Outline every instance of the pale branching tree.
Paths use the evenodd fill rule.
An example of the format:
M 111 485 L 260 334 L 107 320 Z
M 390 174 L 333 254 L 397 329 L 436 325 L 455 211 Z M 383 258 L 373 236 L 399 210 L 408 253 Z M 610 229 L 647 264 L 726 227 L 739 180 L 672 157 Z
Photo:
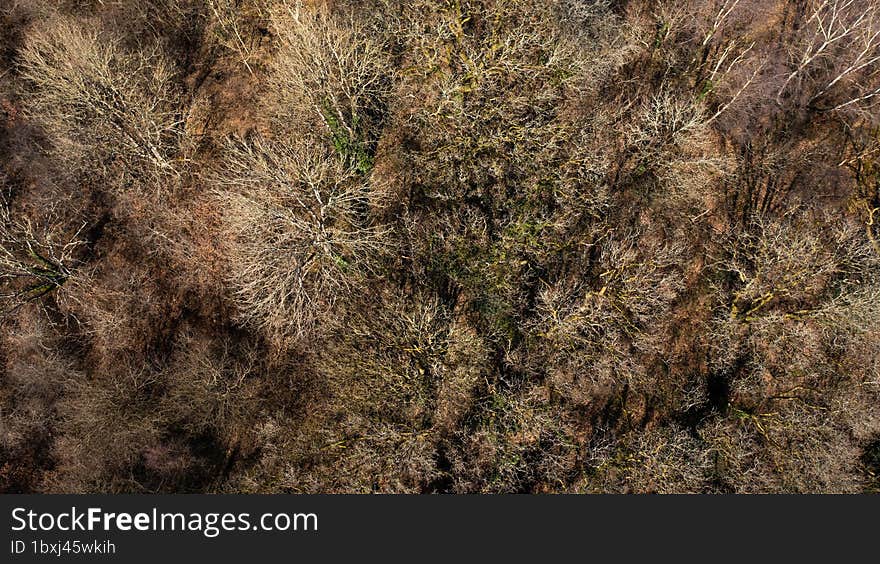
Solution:
M 276 116 L 274 123 L 279 128 L 289 127 L 296 130 L 303 124 L 319 124 L 327 132 L 340 156 L 362 173 L 368 173 L 372 165 L 371 146 L 376 140 L 376 126 L 383 108 L 383 97 L 387 91 L 388 62 L 382 44 L 352 20 L 344 20 L 331 14 L 329 6 L 323 1 L 307 5 L 299 0 L 285 0 L 273 6 L 270 13 L 272 25 L 278 36 L 279 47 L 271 65 L 269 105 Z
M 857 471 L 860 452 L 859 446 L 839 422 L 840 412 L 798 401 L 787 401 L 755 410 L 732 409 L 727 417 L 710 421 L 700 429 L 700 434 L 709 446 L 714 459 L 714 477 L 727 493 L 858 493 L 863 485 L 863 479 Z
M 880 420 L 868 406 L 877 404 L 877 331 L 880 321 L 876 304 L 878 261 L 862 229 L 848 222 L 826 218 L 824 222 L 760 218 L 735 240 L 736 249 L 721 268 L 733 276 L 730 311 L 721 313 L 714 324 L 712 359 L 713 369 L 723 374 L 729 393 L 724 406 L 725 418 L 706 423 L 701 433 L 717 453 L 721 478 L 733 491 L 822 492 L 857 492 L 861 481 L 854 469 L 861 449 L 880 429 Z
M 543 287 L 538 296 L 539 322 L 535 329 L 549 362 L 547 366 L 554 384 L 566 396 L 579 403 L 590 403 L 596 399 L 595 391 L 629 384 L 640 388 L 644 383 L 645 369 L 637 363 L 635 351 L 646 353 L 657 352 L 656 336 L 675 298 L 683 288 L 683 278 L 678 268 L 682 250 L 679 246 L 641 241 L 637 233 L 613 234 L 602 243 L 599 264 L 595 267 L 598 275 L 594 280 L 572 277 Z
M 452 482 L 450 491 L 457 493 L 531 493 L 564 490 L 568 479 L 578 472 L 579 453 L 572 421 L 548 399 L 545 386 L 534 384 L 504 390 L 499 386 L 491 386 L 466 425 L 459 426 L 447 454 L 452 468 Z
M 755 221 L 756 228 L 754 233 L 741 233 L 729 266 L 731 271 L 743 285 L 735 292 L 730 316 L 747 318 L 754 315 L 774 300 L 782 300 L 788 297 L 803 300 L 823 291 L 837 269 L 834 255 L 824 248 L 819 239 L 811 233 L 795 230 L 785 223 L 769 223 L 760 219 Z
M 337 491 L 420 492 L 441 473 L 434 462 L 439 442 L 457 429 L 474 404 L 474 390 L 481 382 L 487 369 L 488 353 L 483 340 L 440 301 L 427 294 L 378 291 L 351 298 L 360 307 L 351 307 L 313 360 L 317 378 L 322 384 L 321 401 L 310 407 L 308 420 L 295 432 L 269 425 L 274 452 L 263 458 L 267 467 L 280 466 L 284 487 L 300 492 Z
M 58 289 L 67 282 L 78 262 L 78 255 L 85 243 L 81 236 L 82 228 L 72 232 L 63 228 L 63 219 L 55 214 L 49 213 L 39 221 L 13 213 L 6 202 L 0 202 L 0 304 L 0 317 L 4 317 L 27 303 L 38 301 Z
M 588 469 L 578 490 L 599 493 L 656 493 L 660 494 L 679 493 L 701 493 L 709 490 L 713 471 L 713 457 L 710 447 L 687 430 L 673 425 L 627 433 L 621 437 L 615 437 L 605 432 L 598 432 L 589 447 L 586 461 Z
M 301 336 L 309 332 L 333 303 L 354 291 L 363 275 L 370 272 L 385 244 L 386 230 L 373 222 L 370 216 L 371 192 L 369 184 L 354 170 L 325 152 L 321 147 L 304 144 L 285 144 L 258 139 L 247 142 L 229 141 L 226 145 L 222 170 L 216 175 L 217 195 L 225 211 L 227 227 L 233 238 L 230 276 L 243 317 L 258 327 L 275 333 Z
M 877 82 L 877 70 L 880 63 L 880 12 L 875 2 L 859 0 L 811 0 L 808 15 L 803 27 L 803 34 L 792 55 L 792 70 L 785 78 L 777 93 L 779 101 L 787 92 L 805 90 L 808 103 L 816 104 L 821 100 L 828 98 L 822 105 L 834 110 L 871 103 L 880 93 L 880 86 Z
M 728 174 L 734 168 L 731 159 L 718 150 L 715 136 L 709 124 L 716 116 L 708 116 L 705 102 L 691 97 L 686 93 L 663 89 L 645 101 L 628 129 L 626 142 L 637 159 L 632 161 L 631 178 L 636 179 L 649 172 L 653 174 L 659 182 L 664 195 L 676 199 L 680 205 L 690 201 L 694 205 L 706 206 L 704 200 L 708 199 L 707 186 Z
M 30 86 L 26 106 L 30 115 L 45 128 L 59 155 L 88 173 L 96 173 L 112 176 L 120 167 L 124 176 L 138 180 L 152 180 L 175 171 L 184 127 L 179 93 L 174 86 L 174 70 L 158 51 L 147 48 L 132 53 L 123 47 L 120 40 L 94 22 L 80 22 L 58 18 L 36 28 L 28 35 L 20 56 L 20 73 Z
M 208 0 L 207 4 L 210 14 L 209 26 L 212 33 L 220 45 L 230 52 L 235 54 L 241 64 L 253 75 L 255 71 L 252 65 L 256 62 L 262 42 L 260 34 L 250 20 L 258 20 L 266 17 L 265 0 Z

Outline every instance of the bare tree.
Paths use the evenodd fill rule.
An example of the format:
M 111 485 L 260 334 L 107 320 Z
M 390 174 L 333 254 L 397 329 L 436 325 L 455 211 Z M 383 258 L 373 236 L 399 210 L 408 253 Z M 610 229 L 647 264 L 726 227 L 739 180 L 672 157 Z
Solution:
M 759 219 L 756 223 L 757 233 L 753 236 L 747 233 L 741 235 L 729 267 L 731 272 L 744 284 L 736 293 L 731 308 L 731 316 L 736 317 L 741 315 L 747 318 L 757 313 L 769 303 L 792 295 L 809 296 L 822 292 L 838 268 L 834 256 L 824 249 L 819 239 L 799 230 L 789 228 L 786 224 L 768 223 Z
M 254 21 L 266 17 L 265 0 L 249 0 L 245 2 L 241 0 L 208 0 L 207 5 L 210 11 L 211 18 L 210 23 L 212 32 L 221 46 L 235 54 L 251 75 L 255 75 L 252 65 L 258 57 L 262 39 L 254 25 Z
M 598 430 L 587 451 L 585 478 L 577 486 L 578 491 L 610 493 L 656 493 L 660 494 L 679 493 L 704 493 L 711 490 L 710 484 L 713 470 L 711 447 L 684 429 L 674 425 L 642 430 L 617 437 L 610 433 Z
M 280 469 L 284 485 L 297 491 L 352 491 L 419 492 L 442 473 L 435 463 L 438 444 L 457 430 L 461 420 L 473 405 L 475 388 L 479 386 L 487 368 L 488 351 L 482 339 L 436 298 L 422 293 L 413 294 L 379 290 L 351 298 L 351 307 L 341 313 L 339 323 L 316 353 L 313 366 L 322 385 L 319 402 L 309 407 L 308 421 L 297 431 L 274 428 L 271 439 L 277 450 L 266 462 Z M 313 460 L 313 464 L 303 465 L 302 460 Z
M 748 233 L 737 236 L 738 248 L 727 262 L 718 265 L 733 275 L 732 305 L 716 319 L 712 343 L 713 370 L 724 375 L 726 393 L 723 419 L 707 421 L 701 433 L 717 453 L 720 477 L 735 491 L 840 492 L 859 491 L 860 478 L 855 470 L 860 445 L 880 430 L 880 419 L 865 407 L 877 401 L 876 332 L 880 322 L 875 300 L 878 261 L 864 232 L 854 223 L 833 218 L 806 223 L 789 218 L 778 220 L 757 219 Z
M 638 362 L 636 350 L 647 353 L 656 352 L 656 337 L 663 334 L 659 327 L 668 315 L 671 304 L 683 287 L 683 278 L 677 269 L 682 249 L 675 246 L 651 246 L 641 243 L 638 234 L 631 233 L 623 235 L 611 234 L 607 240 L 601 242 L 600 262 L 595 267 L 599 276 L 591 282 L 576 278 L 545 285 L 540 292 L 538 304 L 539 323 L 535 330 L 546 348 L 552 380 L 561 392 L 577 402 L 590 403 L 598 397 L 595 392 L 629 384 L 638 389 L 643 383 L 644 369 Z
M 453 493 L 534 493 L 550 491 L 567 491 L 569 479 L 581 471 L 576 425 L 567 412 L 548 399 L 545 386 L 535 383 L 507 390 L 491 386 L 471 425 L 459 428 L 449 456 L 452 467 Z
M 755 410 L 732 409 L 728 417 L 709 422 L 699 431 L 712 453 L 715 479 L 728 491 L 736 493 L 858 493 L 864 481 L 857 471 L 860 449 L 837 419 L 839 414 L 819 406 L 797 401 L 789 401 Z
M 29 34 L 20 55 L 22 76 L 31 85 L 27 108 L 31 116 L 47 130 L 60 156 L 90 172 L 109 174 L 115 164 L 121 161 L 125 174 L 150 180 L 175 171 L 179 156 L 177 151 L 184 133 L 184 117 L 181 113 L 180 93 L 174 88 L 174 71 L 157 50 L 145 47 L 142 51 L 129 52 L 121 45 L 121 41 L 95 23 L 56 18 L 35 29 Z
M 258 139 L 247 142 L 231 141 L 226 144 L 222 171 L 214 178 L 218 185 L 217 197 L 226 211 L 226 225 L 233 238 L 230 277 L 244 318 L 264 329 L 281 334 L 305 335 L 314 327 L 321 313 L 327 311 L 335 301 L 355 291 L 361 277 L 372 269 L 375 258 L 385 245 L 386 230 L 372 221 L 369 214 L 371 199 L 376 197 L 363 178 L 318 147 L 300 143 L 289 145 Z
M 50 213 L 41 221 L 35 221 L 27 217 L 16 217 L 6 202 L 0 202 L 0 298 L 4 306 L 0 316 L 5 316 L 28 303 L 37 301 L 58 289 L 72 276 L 80 249 L 85 243 L 80 235 L 84 226 L 72 233 L 60 227 L 64 220 Z
M 829 109 L 836 110 L 868 102 L 880 94 L 880 89 L 874 77 L 877 66 L 880 61 L 880 14 L 875 3 L 859 0 L 812 0 L 800 44 L 793 55 L 793 70 L 788 74 L 777 92 L 778 101 L 794 85 L 810 79 L 811 85 L 808 94 L 808 103 L 813 104 L 824 97 L 829 97 L 835 91 L 839 91 L 831 100 Z
M 270 10 L 272 25 L 278 36 L 279 47 L 271 66 L 269 105 L 276 114 L 275 127 L 297 129 L 297 124 L 312 123 L 320 124 L 328 134 L 340 156 L 361 173 L 367 173 L 372 166 L 371 147 L 377 136 L 374 128 L 383 104 L 383 98 L 388 89 L 387 76 L 390 71 L 382 44 L 353 20 L 343 20 L 333 15 L 327 2 L 321 1 L 308 5 L 299 0 L 282 0 Z

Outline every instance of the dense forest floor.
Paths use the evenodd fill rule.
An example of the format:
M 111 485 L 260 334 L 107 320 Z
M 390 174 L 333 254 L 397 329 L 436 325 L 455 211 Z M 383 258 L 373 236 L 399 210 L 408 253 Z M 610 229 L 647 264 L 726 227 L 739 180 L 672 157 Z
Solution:
M 876 492 L 880 486 L 880 26 L 880 6 L 874 0 L 353 0 L 0 0 L 0 492 L 660 492 Z

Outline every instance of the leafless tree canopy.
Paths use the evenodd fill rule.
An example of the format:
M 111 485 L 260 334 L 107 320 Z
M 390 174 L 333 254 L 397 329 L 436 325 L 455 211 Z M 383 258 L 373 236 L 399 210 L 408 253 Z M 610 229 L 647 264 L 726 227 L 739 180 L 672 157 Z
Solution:
M 68 164 L 83 167 L 87 173 L 112 174 L 109 169 L 118 162 L 126 173 L 155 174 L 173 170 L 176 149 L 183 131 L 182 120 L 177 108 L 181 94 L 174 83 L 173 71 L 154 48 L 145 46 L 141 51 L 129 52 L 112 33 L 87 22 L 77 22 L 60 18 L 29 34 L 20 54 L 20 77 L 30 85 L 27 110 L 55 141 L 60 157 L 69 159 Z
M 878 492 L 880 486 L 880 7 L 875 0 L 413 0 L 118 0 L 103 2 L 33 0 L 0 3 L 0 492 L 738 492 Z

